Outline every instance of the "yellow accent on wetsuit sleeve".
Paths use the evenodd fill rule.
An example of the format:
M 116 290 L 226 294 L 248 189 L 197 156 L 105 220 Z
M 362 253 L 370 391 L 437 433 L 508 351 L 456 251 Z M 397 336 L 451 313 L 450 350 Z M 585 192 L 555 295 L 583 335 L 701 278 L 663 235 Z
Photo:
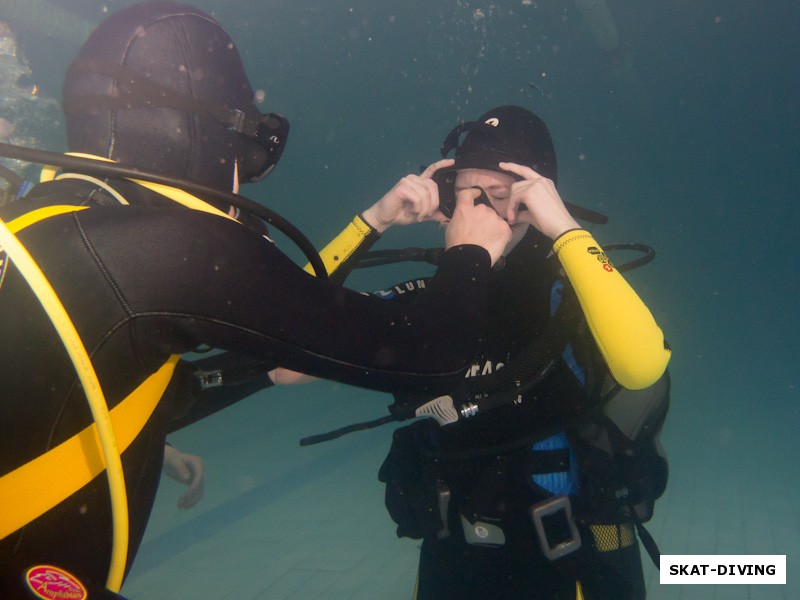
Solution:
M 618 271 L 611 265 L 602 249 L 586 230 L 572 230 L 559 237 L 553 247 L 575 291 L 593 336 L 615 380 L 627 389 L 643 389 L 655 383 L 665 370 L 671 354 L 665 346 L 663 334 L 647 307 Z
M 353 218 L 350 224 L 328 244 L 320 253 L 324 265 L 329 275 L 333 274 L 352 255 L 374 230 L 358 215 Z M 313 268 L 309 263 L 303 268 L 307 273 L 314 274 Z

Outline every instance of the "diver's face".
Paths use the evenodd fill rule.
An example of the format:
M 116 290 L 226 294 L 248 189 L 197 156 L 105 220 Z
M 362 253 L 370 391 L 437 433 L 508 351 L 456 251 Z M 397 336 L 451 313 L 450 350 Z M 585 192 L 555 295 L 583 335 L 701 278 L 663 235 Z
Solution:
M 457 172 L 454 186 L 456 192 L 476 186 L 484 189 L 494 210 L 506 221 L 506 213 L 511 197 L 512 184 L 517 180 L 512 175 L 486 169 L 464 169 Z M 517 222 L 511 227 L 512 237 L 503 254 L 507 256 L 523 237 L 528 228 L 528 224 L 524 222 Z
M 511 196 L 511 186 L 516 181 L 511 175 L 487 169 L 465 169 L 457 172 L 455 182 L 455 188 L 456 194 L 462 190 L 477 186 L 485 190 L 492 206 L 499 215 L 504 218 Z

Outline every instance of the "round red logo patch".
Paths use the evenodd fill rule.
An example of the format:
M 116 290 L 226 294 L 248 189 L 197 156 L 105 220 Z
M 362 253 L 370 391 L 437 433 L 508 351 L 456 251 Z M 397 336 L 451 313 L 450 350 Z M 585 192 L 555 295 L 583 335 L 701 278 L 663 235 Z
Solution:
M 29 569 L 26 574 L 26 580 L 29 587 L 38 597 L 47 600 L 86 600 L 88 596 L 87 590 L 77 578 L 68 572 L 60 568 L 48 565 L 41 565 Z

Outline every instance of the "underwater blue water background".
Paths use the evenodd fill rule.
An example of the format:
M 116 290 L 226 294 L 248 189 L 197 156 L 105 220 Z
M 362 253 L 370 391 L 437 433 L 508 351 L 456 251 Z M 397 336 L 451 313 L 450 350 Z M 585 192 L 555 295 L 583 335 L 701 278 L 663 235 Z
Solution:
M 656 248 L 656 261 L 628 276 L 658 319 L 672 347 L 672 405 L 662 439 L 671 464 L 671 481 L 650 528 L 666 554 L 787 554 L 787 586 L 662 586 L 648 565 L 650 598 L 795 598 L 800 596 L 800 475 L 796 464 L 800 455 L 800 264 L 796 240 L 800 217 L 800 6 L 787 0 L 673 0 L 655 3 L 606 0 L 621 39 L 616 52 L 602 51 L 574 1 L 382 0 L 199 0 L 194 4 L 212 13 L 236 40 L 254 87 L 265 91 L 264 109 L 285 114 L 292 123 L 291 140 L 278 168 L 266 182 L 241 191 L 285 215 L 320 247 L 405 174 L 437 159 L 440 141 L 459 120 L 472 120 L 493 106 L 514 103 L 530 108 L 548 122 L 559 157 L 559 189 L 563 198 L 610 215 L 609 225 L 590 227 L 599 242 L 642 241 Z M 413 587 L 414 545 L 395 538 L 392 524 L 382 511 L 382 491 L 375 476 L 391 437 L 389 427 L 312 449 L 297 448 L 298 437 L 382 415 L 390 397 L 321 381 L 306 388 L 273 389 L 179 433 L 173 443 L 204 457 L 208 467 L 207 498 L 194 510 L 179 515 L 173 504 L 179 489 L 163 485 L 150 529 L 124 593 L 134 598 L 191 598 L 191 586 L 183 581 L 164 593 L 165 570 L 182 573 L 194 561 L 193 579 L 206 582 L 207 598 L 408 598 Z M 222 580 L 242 568 L 253 581 L 289 555 L 297 539 L 318 545 L 320 565 L 345 559 L 361 545 L 392 557 L 382 576 L 365 568 L 349 587 L 282 588 L 277 584 L 216 593 L 203 577 Z M 64 71 L 78 44 L 49 35 L 46 14 L 19 27 L 20 38 L 42 92 L 58 97 Z M 361 289 L 376 289 L 430 269 L 407 266 L 356 274 L 348 283 Z M 388 233 L 377 248 L 439 244 L 440 232 L 431 224 Z M 62 2 L 74 14 L 94 22 L 129 2 Z M 274 538 L 253 533 L 274 517 L 295 526 Z M 42 147 L 62 151 L 62 134 L 41 132 Z M 279 234 L 277 240 L 300 263 L 303 258 Z M 226 556 L 229 547 L 243 548 L 241 556 Z M 309 580 L 326 569 L 309 566 Z

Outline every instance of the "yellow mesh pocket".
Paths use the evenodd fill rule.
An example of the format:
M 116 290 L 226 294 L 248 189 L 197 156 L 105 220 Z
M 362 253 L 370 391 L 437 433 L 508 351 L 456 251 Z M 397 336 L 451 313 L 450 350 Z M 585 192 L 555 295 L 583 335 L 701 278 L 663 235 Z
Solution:
M 629 523 L 623 524 L 601 525 L 590 525 L 597 549 L 602 552 L 606 552 L 616 550 L 630 546 L 635 542 L 635 534 L 633 524 Z

